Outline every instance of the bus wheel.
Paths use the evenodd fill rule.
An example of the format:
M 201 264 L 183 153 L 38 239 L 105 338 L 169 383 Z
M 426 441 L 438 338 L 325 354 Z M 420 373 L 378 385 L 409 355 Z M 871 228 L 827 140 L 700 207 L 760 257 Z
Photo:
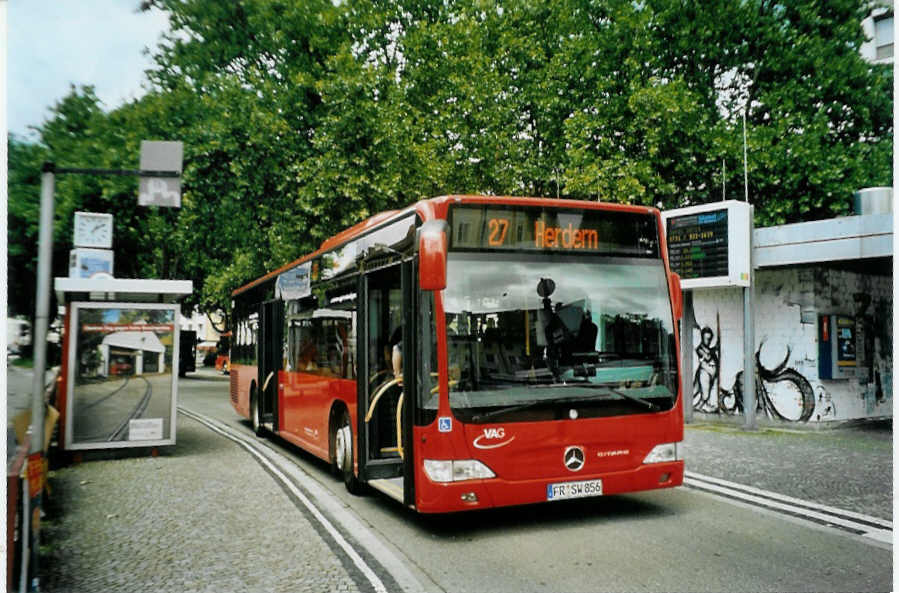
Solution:
M 256 436 L 263 436 L 263 428 L 260 419 L 258 400 L 255 387 L 251 388 L 250 401 L 250 412 L 252 427 Z
M 353 442 L 352 431 L 348 414 L 345 410 L 341 416 L 335 436 L 335 461 L 338 472 L 342 477 L 345 485 L 348 491 L 353 494 L 360 494 L 362 489 L 361 484 L 356 477 L 354 473 L 353 450 Z

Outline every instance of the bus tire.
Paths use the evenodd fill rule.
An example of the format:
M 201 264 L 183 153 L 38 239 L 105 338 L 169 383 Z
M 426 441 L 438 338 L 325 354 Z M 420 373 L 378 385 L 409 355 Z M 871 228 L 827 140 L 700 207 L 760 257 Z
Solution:
M 342 410 L 335 435 L 335 462 L 338 471 L 342 477 L 346 488 L 351 494 L 358 495 L 362 493 L 362 484 L 355 475 L 354 471 L 353 442 L 353 435 L 348 412 Z
M 256 436 L 260 437 L 263 436 L 263 429 L 260 417 L 258 402 L 258 398 L 255 385 L 251 387 L 250 398 L 250 417 L 253 430 Z

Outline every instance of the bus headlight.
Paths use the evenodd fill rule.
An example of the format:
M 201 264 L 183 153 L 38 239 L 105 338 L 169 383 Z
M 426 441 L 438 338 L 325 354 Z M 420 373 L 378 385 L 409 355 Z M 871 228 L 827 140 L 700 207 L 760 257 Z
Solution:
M 664 462 L 679 461 L 684 459 L 682 442 L 676 442 L 674 443 L 666 443 L 655 446 L 647 455 L 643 461 L 644 464 L 660 463 Z
M 497 477 L 486 465 L 476 460 L 436 460 L 424 459 L 424 469 L 426 474 L 430 480 L 441 483 L 461 481 L 476 479 L 484 479 Z

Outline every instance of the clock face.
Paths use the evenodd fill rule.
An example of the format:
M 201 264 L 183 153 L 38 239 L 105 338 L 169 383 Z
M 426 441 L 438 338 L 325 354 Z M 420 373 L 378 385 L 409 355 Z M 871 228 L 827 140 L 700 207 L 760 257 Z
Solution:
M 112 248 L 112 225 L 113 219 L 112 214 L 80 212 L 76 212 L 74 226 L 74 245 L 78 247 Z

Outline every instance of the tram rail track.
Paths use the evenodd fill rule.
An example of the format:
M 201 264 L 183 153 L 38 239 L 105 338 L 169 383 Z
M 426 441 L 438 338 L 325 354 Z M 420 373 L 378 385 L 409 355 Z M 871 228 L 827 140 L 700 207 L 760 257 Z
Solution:
M 132 419 L 139 418 L 146 409 L 152 396 L 152 384 L 146 378 L 141 376 L 139 379 L 143 380 L 146 384 L 146 388 L 144 394 L 128 416 L 116 427 L 115 431 L 106 438 L 106 442 L 121 440 L 129 426 Z
M 126 388 L 132 378 L 125 376 L 123 384 L 109 393 L 90 403 L 83 406 L 82 409 L 84 410 L 92 408 L 106 401 L 119 393 Z

